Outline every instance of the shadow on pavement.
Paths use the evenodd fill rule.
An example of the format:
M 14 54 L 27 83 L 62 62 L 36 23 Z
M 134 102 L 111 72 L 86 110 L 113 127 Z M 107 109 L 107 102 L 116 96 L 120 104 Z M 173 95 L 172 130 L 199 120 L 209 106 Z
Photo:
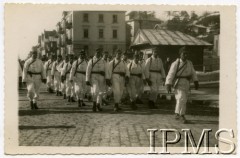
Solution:
M 42 129 L 57 128 L 76 128 L 76 126 L 71 125 L 73 126 L 66 126 L 62 125 L 56 126 L 24 126 L 22 125 L 20 126 L 19 127 L 20 130 L 25 130 L 38 129 Z
M 145 108 L 136 110 L 132 110 L 129 108 L 124 108 L 120 111 L 118 112 L 114 112 L 112 108 L 108 107 L 107 108 L 103 108 L 103 111 L 99 112 L 92 112 L 91 107 L 87 106 L 89 107 L 77 108 L 79 107 L 59 107 L 41 108 L 37 110 L 32 110 L 20 109 L 19 112 L 19 116 L 26 116 L 37 115 L 56 114 L 63 114 L 80 113 L 85 114 L 83 113 L 102 114 L 113 114 L 113 115 L 118 114 L 122 114 L 141 115 L 148 115 L 161 114 L 165 115 L 174 114 L 174 109 L 149 109 Z M 218 116 L 218 113 L 211 110 L 210 111 L 202 110 L 196 110 L 194 111 L 190 109 L 187 111 L 187 115 L 191 115 L 210 116 Z
M 216 124 L 216 125 L 220 123 L 217 121 L 212 121 L 198 120 L 187 120 L 187 123 L 185 124 Z

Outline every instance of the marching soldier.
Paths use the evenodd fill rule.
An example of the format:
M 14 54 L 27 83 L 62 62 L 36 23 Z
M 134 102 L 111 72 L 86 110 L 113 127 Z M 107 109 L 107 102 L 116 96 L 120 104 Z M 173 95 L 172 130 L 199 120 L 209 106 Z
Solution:
M 139 89 L 136 101 L 137 104 L 143 104 L 142 100 L 139 98 L 141 98 L 144 91 L 144 84 L 145 86 L 144 81 L 146 80 L 141 80 L 142 84 L 138 85 L 141 86 Z M 139 52 L 139 63 L 141 66 L 144 73 L 145 71 L 145 63 L 146 61 L 144 59 L 143 52 Z M 144 76 L 145 78 L 145 75 Z
M 70 81 L 70 72 L 72 67 L 73 61 L 73 56 L 74 55 L 70 54 L 68 55 L 69 61 L 70 62 L 65 63 L 61 73 L 61 78 L 62 82 L 65 82 L 66 86 L 66 96 L 68 100 L 68 102 L 75 102 L 74 97 L 72 91 L 73 86 L 71 82 Z
M 46 83 L 46 75 L 43 64 L 41 60 L 37 59 L 37 52 L 35 49 L 32 53 L 32 57 L 27 60 L 24 65 L 22 78 L 22 82 L 27 85 L 27 97 L 28 97 L 30 101 L 30 105 L 31 109 L 38 109 L 37 102 L 38 97 L 39 99 L 39 90 L 42 82 L 45 83 Z
M 105 90 L 105 82 L 107 82 L 107 85 L 111 85 L 108 83 L 110 83 L 108 75 L 108 68 L 107 64 L 101 57 L 102 50 L 98 48 L 95 55 L 88 63 L 86 73 L 86 83 L 87 85 L 91 85 L 92 89 L 93 105 L 92 109 L 95 113 L 96 110 L 101 111 L 102 111 L 101 105 L 102 103 L 102 97 L 103 93 Z
M 69 60 L 69 57 L 67 56 L 65 56 L 65 60 L 63 60 L 63 61 L 59 66 L 59 70 L 61 77 L 61 92 L 63 96 L 63 99 L 66 99 L 66 83 L 64 77 L 62 77 L 62 75 L 63 69 L 66 64 L 68 64 Z
M 139 61 L 139 55 L 137 54 L 134 55 L 134 60 L 133 60 L 128 64 L 128 68 L 130 73 L 129 86 L 129 91 L 131 103 L 131 107 L 133 110 L 137 109 L 136 102 L 136 101 L 138 97 L 139 91 L 141 91 L 143 86 L 142 87 L 143 81 L 144 79 L 145 81 L 144 70 L 140 62 Z
M 80 50 L 80 55 L 78 59 L 73 63 L 72 68 L 70 72 L 70 81 L 75 87 L 75 92 L 78 102 L 78 106 L 80 107 L 85 105 L 83 101 L 84 96 L 86 91 L 86 81 L 85 83 L 86 78 L 86 74 L 87 62 L 85 58 L 85 52 L 83 49 L 81 52 Z
M 123 93 L 125 85 L 127 85 L 129 81 L 129 72 L 127 68 L 127 65 L 121 60 L 121 56 L 122 54 L 121 50 L 117 50 L 116 52 L 116 56 L 109 64 L 109 76 L 112 80 L 112 86 L 114 98 L 114 103 L 115 101 L 114 107 L 114 111 L 118 111 L 122 109 L 118 107 L 121 100 Z
M 129 94 L 127 86 L 125 85 L 123 89 L 123 92 L 121 100 L 122 103 L 127 103 L 128 101 Z M 131 61 L 128 56 L 127 52 L 129 51 L 127 49 L 123 54 L 122 60 L 126 67 L 127 67 L 127 66 Z
M 146 80 L 151 89 L 150 91 L 149 104 L 148 102 L 149 108 L 154 109 L 158 107 L 155 104 L 157 100 L 157 98 L 159 91 L 159 87 L 164 84 L 165 78 L 165 73 L 162 61 L 158 56 L 158 54 L 156 49 L 157 48 L 153 49 L 153 55 L 149 58 L 146 60 L 145 67 L 145 74 Z
M 47 89 L 49 93 L 53 93 L 53 82 L 51 74 L 52 67 L 55 59 L 55 56 L 54 55 L 50 55 L 49 60 L 45 63 L 44 67 L 46 72 L 47 82 Z
M 63 56 L 59 55 L 58 54 L 57 59 L 53 64 L 51 72 L 52 78 L 53 82 L 54 80 L 54 84 L 56 95 L 56 96 L 60 96 L 62 95 L 60 91 L 61 87 L 61 71 L 58 70 L 60 70 L 63 63 L 62 58 L 62 57 Z
M 192 63 L 191 61 L 187 60 L 187 51 L 186 47 L 182 47 L 179 51 L 180 58 L 179 58 L 174 62 L 172 64 L 166 79 L 166 84 L 167 90 L 170 94 L 172 86 L 175 90 L 176 105 L 175 110 L 175 117 L 176 119 L 180 119 L 183 123 L 186 123 L 185 115 L 186 109 L 186 105 L 188 97 L 188 94 L 190 86 L 190 81 L 192 80 L 194 81 L 195 89 L 198 89 L 199 85 L 198 83 L 198 79 Z

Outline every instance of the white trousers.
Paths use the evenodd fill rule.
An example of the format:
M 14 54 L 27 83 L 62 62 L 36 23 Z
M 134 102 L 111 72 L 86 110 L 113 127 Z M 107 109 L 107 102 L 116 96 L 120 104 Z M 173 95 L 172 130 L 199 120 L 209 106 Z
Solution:
M 105 90 L 105 77 L 99 74 L 91 74 L 91 82 L 92 86 L 91 89 L 92 93 L 93 101 L 101 105 L 102 104 L 102 100 L 103 94 Z
M 153 101 L 154 102 L 158 101 L 157 100 L 157 97 L 160 89 L 160 85 L 161 87 L 163 83 L 162 77 L 160 73 L 151 72 L 150 75 L 150 80 L 152 83 L 153 84 L 149 87 L 151 88 L 149 100 Z
M 66 84 L 66 96 L 68 97 L 69 96 L 73 97 L 74 96 L 73 89 L 73 84 L 70 82 L 69 77 L 69 72 L 66 76 L 66 82 L 65 80 Z
M 125 85 L 125 78 L 122 76 L 117 74 L 113 74 L 112 77 L 112 87 L 114 98 L 114 102 L 116 103 L 120 103 L 124 90 L 125 88 L 126 90 Z
M 86 81 L 85 83 L 86 77 L 84 74 L 76 74 L 76 76 L 74 82 L 75 82 L 74 84 L 74 88 L 76 96 L 78 100 L 83 100 L 84 98 L 85 93 L 87 90 Z
M 55 91 L 60 91 L 61 89 L 61 80 L 60 73 L 59 72 L 55 72 L 54 77 L 54 87 Z
M 135 76 L 131 76 L 129 80 L 128 91 L 129 92 L 131 101 L 135 101 L 139 94 L 142 89 L 143 85 L 142 87 L 143 81 L 142 83 L 142 78 Z
M 41 75 L 32 75 L 32 79 L 27 81 L 26 83 L 27 89 L 28 93 L 27 91 L 27 96 L 29 100 L 34 102 L 35 103 L 36 103 L 39 97 L 39 90 L 41 86 L 42 82 L 41 79 Z
M 185 115 L 186 111 L 186 105 L 188 98 L 188 90 L 176 89 L 175 90 L 175 94 L 176 102 L 175 113 L 179 114 L 180 115 Z
M 46 75 L 48 76 L 46 76 L 47 80 L 47 87 L 49 88 L 53 88 L 54 85 L 53 82 L 51 74 L 51 70 L 48 70 Z

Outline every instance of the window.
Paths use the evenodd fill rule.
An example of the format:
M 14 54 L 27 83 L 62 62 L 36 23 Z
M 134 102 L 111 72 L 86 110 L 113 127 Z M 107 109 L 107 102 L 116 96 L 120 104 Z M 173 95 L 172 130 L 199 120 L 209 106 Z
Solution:
M 89 14 L 85 13 L 83 15 L 83 20 L 84 22 L 88 22 L 88 15 Z
M 103 23 L 104 22 L 104 18 L 103 14 L 99 14 L 98 19 L 98 20 L 99 23 Z
M 84 29 L 84 33 L 82 34 L 84 34 L 84 38 L 88 38 L 88 29 Z
M 99 29 L 99 38 L 104 38 L 104 30 L 103 29 Z
M 116 39 L 117 37 L 117 30 L 115 28 L 113 31 L 113 38 Z
M 117 15 L 113 15 L 113 23 L 117 23 Z

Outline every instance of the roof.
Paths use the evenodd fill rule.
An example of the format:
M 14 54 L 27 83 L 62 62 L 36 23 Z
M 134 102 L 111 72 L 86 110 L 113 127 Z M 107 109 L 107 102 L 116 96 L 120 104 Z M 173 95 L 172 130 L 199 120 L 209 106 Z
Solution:
M 163 21 L 159 19 L 154 17 L 142 18 L 139 16 L 135 17 L 137 18 L 127 20 L 127 22 L 134 21 L 154 21 L 161 22 Z
M 49 36 L 55 36 L 53 37 L 57 36 L 57 34 L 56 30 L 50 31 L 48 31 L 44 30 L 44 32 L 45 38 L 49 38 Z
M 206 46 L 210 46 L 213 45 L 209 43 L 191 36 L 186 34 L 179 31 L 172 31 L 164 29 L 140 29 L 134 39 L 132 46 L 145 44 L 156 45 L 173 45 L 180 46 L 191 45 Z

